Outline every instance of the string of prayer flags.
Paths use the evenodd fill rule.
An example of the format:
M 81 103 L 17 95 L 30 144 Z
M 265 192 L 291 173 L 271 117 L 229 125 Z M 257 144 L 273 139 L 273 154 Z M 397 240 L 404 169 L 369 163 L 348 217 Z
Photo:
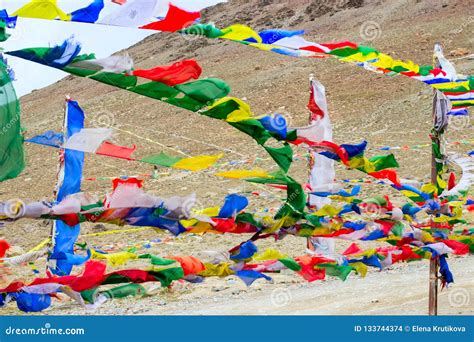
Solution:
M 409 61 L 396 60 L 390 56 L 370 47 L 359 45 L 353 42 L 346 41 L 331 43 L 317 43 L 308 41 L 302 37 L 303 31 L 281 31 L 273 30 L 276 34 L 268 38 L 268 34 L 271 30 L 257 32 L 245 25 L 236 24 L 220 30 L 211 24 L 198 23 L 179 31 L 183 34 L 200 35 L 213 39 L 226 39 L 266 51 L 270 51 L 293 57 L 316 57 L 333 56 L 343 62 L 349 62 L 370 71 L 380 72 L 389 75 L 400 74 L 425 83 L 446 94 L 451 101 L 453 114 L 465 114 L 468 107 L 474 105 L 473 93 L 474 85 L 474 76 L 463 77 L 458 74 L 455 80 L 447 74 L 451 70 L 445 65 L 440 68 L 434 68 L 430 66 L 421 66 Z
M 96 154 L 115 158 L 142 162 L 155 165 L 191 171 L 200 171 L 210 167 L 223 157 L 223 154 L 198 156 L 186 158 L 182 158 L 170 156 L 162 152 L 160 154 L 148 156 L 139 160 L 135 159 L 132 155 L 136 150 L 136 144 L 131 147 L 117 145 L 105 140 L 112 138 L 113 130 L 108 128 L 83 128 L 78 132 L 71 136 L 64 144 L 62 143 L 63 137 L 62 133 L 58 133 L 49 131 L 26 140 L 26 142 L 47 146 L 58 148 L 60 147 L 71 150 Z
M 196 112 L 217 100 L 224 97 L 230 92 L 230 88 L 224 81 L 214 78 L 201 79 L 185 83 L 180 83 L 170 86 L 165 83 L 153 81 L 138 84 L 138 77 L 134 75 L 129 75 L 125 73 L 99 70 L 95 67 L 89 67 L 96 59 L 94 54 L 79 55 L 82 46 L 71 38 L 60 45 L 50 48 L 33 48 L 9 52 L 8 54 L 65 71 L 74 75 L 88 78 L 149 97 L 183 108 Z M 187 63 L 179 67 L 170 67 L 161 77 L 166 82 L 176 83 L 181 81 L 184 73 L 190 71 L 182 70 L 192 64 Z M 130 67 L 126 63 L 126 68 Z
M 63 11 L 59 5 L 57 0 L 32 0 L 16 10 L 12 15 L 20 17 L 50 20 L 56 20 L 126 27 L 130 27 L 153 30 L 173 32 L 184 28 L 193 24 L 196 20 L 200 18 L 200 13 L 185 10 L 167 2 L 167 10 L 166 15 L 162 20 L 156 21 L 158 14 L 163 8 L 162 2 L 158 0 L 136 1 L 113 0 L 114 3 L 121 5 L 110 13 L 104 16 L 102 12 L 104 8 L 104 0 L 92 0 L 89 4 L 82 8 L 78 8 L 70 13 Z

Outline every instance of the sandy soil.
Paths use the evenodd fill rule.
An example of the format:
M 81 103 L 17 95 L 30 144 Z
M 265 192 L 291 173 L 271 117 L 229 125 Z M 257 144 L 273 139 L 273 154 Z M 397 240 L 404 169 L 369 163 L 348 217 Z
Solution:
M 112 299 L 93 311 L 86 311 L 64 296 L 49 309 L 40 314 L 50 315 L 54 314 L 65 315 L 75 314 L 110 315 L 180 315 L 185 314 L 208 315 L 283 315 L 287 314 L 312 315 L 427 315 L 428 291 L 428 261 L 423 261 L 394 265 L 381 273 L 371 268 L 364 279 L 353 274 L 345 281 L 330 277 L 326 280 L 308 283 L 291 271 L 284 271 L 280 274 L 272 275 L 273 283 L 258 279 L 251 287 L 246 287 L 242 281 L 234 276 L 223 278 L 206 278 L 205 282 L 200 284 L 191 284 L 181 281 L 175 282 L 171 288 L 165 290 L 154 283 L 144 284 L 149 296 L 138 298 Z M 469 315 L 474 313 L 473 305 L 474 295 L 474 256 L 449 258 L 449 264 L 456 282 L 439 293 L 439 314 L 452 315 Z M 235 238 L 211 236 L 204 237 L 190 236 L 171 240 L 161 243 L 151 243 L 151 248 L 138 250 L 143 253 L 153 253 L 165 256 L 174 253 L 181 256 L 193 249 L 193 254 L 205 260 L 205 250 L 223 250 L 221 246 L 238 242 Z M 257 244 L 262 249 L 272 246 L 284 252 L 299 255 L 303 254 L 304 250 L 301 239 L 288 238 L 275 244 L 270 241 L 261 241 Z M 3 314 L 20 314 L 14 304 L 3 310 Z M 146 263 L 133 261 L 127 267 L 144 267 Z M 347 243 L 339 241 L 336 248 L 341 251 L 347 247 Z M 126 248 L 131 247 L 116 241 L 110 245 Z M 369 248 L 377 243 L 364 243 L 362 247 Z M 41 260 L 37 265 L 40 270 L 45 265 Z M 108 267 L 112 270 L 120 268 Z M 22 274 L 27 275 L 24 268 Z

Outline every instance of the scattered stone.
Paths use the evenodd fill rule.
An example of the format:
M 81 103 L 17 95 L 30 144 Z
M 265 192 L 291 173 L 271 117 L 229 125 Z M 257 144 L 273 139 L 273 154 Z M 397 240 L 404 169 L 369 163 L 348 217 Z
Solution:
M 232 290 L 232 295 L 239 295 L 243 293 L 245 293 L 248 291 L 240 289 L 234 289 L 236 290 Z
M 465 56 L 469 54 L 469 50 L 465 48 L 457 48 L 455 49 L 450 51 L 449 54 L 451 56 L 456 57 L 460 57 Z
M 230 287 L 224 286 L 213 286 L 211 289 L 212 292 L 220 292 L 225 290 L 229 288 Z
M 93 230 L 98 231 L 106 231 L 107 229 L 104 224 L 97 224 L 93 226 Z

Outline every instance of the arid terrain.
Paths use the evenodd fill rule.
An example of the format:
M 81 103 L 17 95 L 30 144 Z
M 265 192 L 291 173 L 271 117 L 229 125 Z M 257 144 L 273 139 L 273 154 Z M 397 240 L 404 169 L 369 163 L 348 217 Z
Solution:
M 286 57 L 233 43 L 159 32 L 127 50 L 134 59 L 136 67 L 145 68 L 172 63 L 181 59 L 195 58 L 203 68 L 203 77 L 219 77 L 232 87 L 231 95 L 247 100 L 255 114 L 283 113 L 294 127 L 307 125 L 308 76 L 313 73 L 326 87 L 336 143 L 356 143 L 365 139 L 369 141 L 368 156 L 385 153 L 377 149 L 385 145 L 411 147 L 392 151 L 400 163 L 399 176 L 426 181 L 430 177 L 430 147 L 412 148 L 430 142 L 432 91 L 430 87 L 403 76 L 387 77 L 332 59 L 311 59 Z M 250 210 L 277 209 L 285 194 L 278 190 L 234 180 L 225 180 L 213 175 L 218 171 L 257 166 L 272 172 L 274 164 L 253 140 L 224 123 L 144 97 L 89 80 L 69 76 L 62 80 L 21 98 L 22 124 L 30 137 L 48 130 L 60 130 L 65 96 L 69 95 L 80 103 L 86 114 L 88 126 L 109 125 L 117 129 L 114 142 L 123 145 L 137 144 L 137 158 L 162 152 L 174 155 L 226 154 L 218 165 L 208 170 L 194 173 L 162 168 L 158 178 L 144 177 L 146 190 L 163 197 L 196 193 L 201 207 L 221 204 L 226 194 L 236 192 L 250 194 Z M 202 22 L 214 22 L 219 28 L 236 23 L 248 24 L 257 30 L 269 28 L 304 29 L 308 40 L 319 42 L 349 40 L 371 46 L 400 59 L 409 59 L 419 64 L 431 64 L 434 43 L 441 43 L 448 58 L 452 59 L 461 74 L 473 74 L 473 60 L 459 55 L 459 51 L 474 52 L 473 20 L 474 2 L 467 0 L 335 0 L 311 1 L 231 0 L 203 11 Z M 202 284 L 193 285 L 178 283 L 170 290 L 149 286 L 151 297 L 116 300 L 105 304 L 93 314 L 427 314 L 428 261 L 415 263 L 401 264 L 383 272 L 370 271 L 366 278 L 351 277 L 345 283 L 336 279 L 308 284 L 294 274 L 284 273 L 275 277 L 272 285 L 260 280 L 248 289 L 237 278 L 211 279 Z M 164 255 L 200 255 L 207 250 L 225 251 L 247 237 L 210 235 L 175 238 L 151 231 L 78 239 L 91 245 L 117 251 L 136 245 L 138 250 Z M 20 177 L 0 184 L 0 201 L 19 198 L 25 201 L 51 199 L 56 177 L 57 149 L 27 144 L 27 167 Z M 83 181 L 82 191 L 103 194 L 110 190 L 112 177 L 148 174 L 154 170 L 150 165 L 87 154 L 84 177 L 97 179 Z M 449 259 L 455 278 L 454 286 L 440 294 L 440 314 L 474 314 L 474 257 Z M 6 239 L 18 254 L 28 250 L 50 235 L 49 222 L 23 220 L 0 228 L 0 239 Z M 259 248 L 273 247 L 291 255 L 302 255 L 305 251 L 305 240 L 290 237 L 277 242 L 268 239 L 258 243 Z M 449 143 L 473 139 L 473 125 L 467 118 L 455 118 L 446 136 Z M 290 174 L 303 183 L 307 174 L 306 151 L 299 147 Z M 363 184 L 363 197 L 387 193 L 397 204 L 404 200 L 388 186 Z M 45 313 L 50 314 L 83 314 L 83 310 L 66 299 Z M 32 279 L 34 275 L 28 267 L 13 270 L 7 281 L 19 278 Z M 337 168 L 338 180 L 363 177 L 362 173 Z M 82 234 L 119 228 L 107 225 L 98 228 L 91 224 L 82 224 Z M 473 149 L 472 144 L 448 144 L 448 151 L 463 153 Z M 1 313 L 18 314 L 14 304 Z M 348 244 L 342 241 L 337 247 L 342 251 Z M 44 262 L 38 262 L 37 269 L 44 269 Z

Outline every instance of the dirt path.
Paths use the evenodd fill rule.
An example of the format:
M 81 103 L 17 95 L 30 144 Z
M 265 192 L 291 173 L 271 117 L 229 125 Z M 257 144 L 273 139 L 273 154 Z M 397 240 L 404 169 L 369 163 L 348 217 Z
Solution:
M 154 295 L 143 298 L 129 298 L 109 301 L 93 312 L 87 312 L 76 304 L 68 300 L 57 302 L 51 309 L 40 314 L 55 315 L 202 315 L 426 315 L 428 299 L 428 262 L 422 261 L 406 264 L 394 265 L 391 269 L 380 272 L 369 272 L 365 278 L 352 275 L 344 282 L 334 278 L 326 281 L 306 282 L 289 273 L 275 274 L 273 284 L 258 279 L 249 289 L 237 278 L 231 277 L 224 279 L 209 278 L 202 284 L 177 283 L 172 290 L 162 289 L 157 285 L 147 285 L 148 291 Z M 449 264 L 456 281 L 448 290 L 444 289 L 439 295 L 439 315 L 474 315 L 474 256 L 450 259 Z M 15 308 L 9 307 L 9 314 L 20 314 Z
M 197 314 L 250 315 L 254 314 L 271 315 L 275 314 L 310 315 L 423 315 L 427 313 L 428 291 L 428 262 L 400 265 L 403 270 L 395 269 L 379 273 L 369 273 L 365 279 L 354 277 L 343 282 L 337 280 L 304 284 L 275 284 L 270 288 L 263 290 L 250 290 L 243 295 L 224 298 L 220 297 L 216 300 L 200 303 L 198 307 L 186 307 L 180 308 L 170 304 L 166 310 L 162 308 L 149 310 L 146 314 Z M 455 276 L 455 284 L 448 290 L 443 290 L 439 297 L 439 315 L 445 314 L 454 315 L 459 314 L 466 315 L 474 313 L 474 272 L 473 257 L 450 260 L 450 266 Z

